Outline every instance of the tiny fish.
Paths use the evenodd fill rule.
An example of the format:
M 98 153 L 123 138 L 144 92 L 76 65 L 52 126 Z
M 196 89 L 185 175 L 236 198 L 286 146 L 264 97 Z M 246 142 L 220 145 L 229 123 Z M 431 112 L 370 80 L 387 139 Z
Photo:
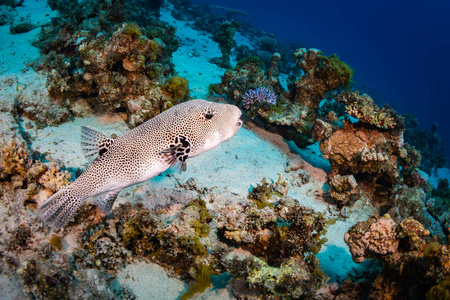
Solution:
M 44 223 L 55 229 L 60 229 L 68 223 L 88 197 L 98 196 L 94 203 L 104 214 L 109 214 L 120 191 L 125 187 L 149 180 L 172 166 L 182 171 L 186 171 L 186 160 L 209 150 L 235 135 L 243 123 L 240 119 L 241 111 L 234 105 L 209 102 L 205 100 L 196 99 L 175 106 L 115 139 L 109 138 L 97 131 L 86 127 L 82 127 L 82 150 L 86 158 L 93 162 L 73 183 L 57 192 L 44 202 L 39 208 L 39 213 Z

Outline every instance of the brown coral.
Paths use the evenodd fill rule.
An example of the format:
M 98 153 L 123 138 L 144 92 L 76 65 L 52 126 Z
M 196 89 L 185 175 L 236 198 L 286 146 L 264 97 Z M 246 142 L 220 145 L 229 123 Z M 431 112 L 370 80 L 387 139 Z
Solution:
M 335 55 L 330 56 L 328 57 L 323 55 L 320 51 L 313 49 L 300 48 L 295 52 L 294 56 L 297 65 L 306 73 L 295 82 L 295 89 L 293 92 L 295 96 L 294 100 L 302 105 L 307 107 L 312 110 L 316 109 L 319 105 L 320 101 L 325 97 L 326 92 L 334 90 L 340 87 L 348 87 L 353 74 L 353 70 L 348 65 L 343 62 Z
M 25 147 L 23 143 L 19 145 L 13 139 L 10 145 L 6 144 L 1 145 L 0 154 L 1 154 L 0 169 L 0 179 L 6 179 L 9 177 L 16 176 L 23 177 L 27 172 L 27 170 L 30 164 L 28 152 Z
M 388 107 L 379 108 L 373 101 L 370 96 L 366 94 L 360 95 L 358 91 L 354 92 L 341 92 L 335 99 L 339 102 L 346 104 L 346 112 L 351 116 L 365 123 L 372 125 L 381 129 L 392 129 L 396 128 L 403 129 L 404 127 L 402 118 L 398 116 L 394 110 Z
M 356 124 L 351 124 L 345 123 L 342 129 L 332 129 L 328 126 L 313 126 L 313 134 L 322 140 L 319 145 L 323 157 L 329 160 L 332 168 L 330 179 L 334 176 L 338 174 L 342 176 L 349 175 L 353 175 L 358 183 L 362 186 L 374 203 L 381 205 L 385 202 L 392 192 L 392 188 L 396 183 L 401 182 L 401 178 L 398 165 L 399 151 L 404 148 L 399 148 L 401 137 L 394 133 L 380 131 L 375 128 L 370 128 Z
M 54 193 L 63 187 L 67 186 L 70 182 L 71 176 L 68 172 L 67 170 L 63 171 L 61 171 L 59 166 L 58 165 L 53 163 L 49 167 L 47 171 L 40 177 L 38 182 L 44 186 L 46 188 L 52 190 Z

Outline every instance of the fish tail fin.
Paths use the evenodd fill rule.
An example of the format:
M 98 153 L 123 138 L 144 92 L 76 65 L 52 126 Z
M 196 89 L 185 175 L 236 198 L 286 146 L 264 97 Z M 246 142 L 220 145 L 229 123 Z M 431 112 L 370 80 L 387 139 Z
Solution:
M 60 229 L 68 223 L 79 209 L 84 199 L 76 195 L 79 195 L 74 191 L 74 187 L 71 185 L 59 191 L 46 200 L 39 208 L 39 213 L 42 220 L 45 224 L 51 227 L 56 230 Z

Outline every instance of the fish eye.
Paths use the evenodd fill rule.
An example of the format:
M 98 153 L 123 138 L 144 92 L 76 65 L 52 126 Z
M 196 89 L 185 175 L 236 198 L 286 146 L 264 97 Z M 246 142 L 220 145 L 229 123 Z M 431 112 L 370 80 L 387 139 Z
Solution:
M 205 119 L 208 120 L 212 119 L 214 115 L 214 112 L 212 111 L 206 111 L 204 114 Z

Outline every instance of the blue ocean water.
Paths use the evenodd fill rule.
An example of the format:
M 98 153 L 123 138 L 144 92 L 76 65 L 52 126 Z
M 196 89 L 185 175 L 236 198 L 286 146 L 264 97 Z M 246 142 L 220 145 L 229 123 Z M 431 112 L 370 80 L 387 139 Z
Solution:
M 269 33 L 275 34 L 276 38 L 284 42 L 295 42 L 313 48 L 318 48 L 327 55 L 335 53 L 355 70 L 354 81 L 355 88 L 370 95 L 380 105 L 388 104 L 393 107 L 401 114 L 413 114 L 419 119 L 419 129 L 428 130 L 433 123 L 439 124 L 437 132 L 449 149 L 450 118 L 448 116 L 450 109 L 450 62 L 447 58 L 450 53 L 450 39 L 448 38 L 450 30 L 450 2 L 446 1 L 348 1 L 305 1 L 283 0 L 278 1 L 202 0 L 192 0 L 192 4 L 215 4 L 249 12 L 250 16 L 240 18 Z

